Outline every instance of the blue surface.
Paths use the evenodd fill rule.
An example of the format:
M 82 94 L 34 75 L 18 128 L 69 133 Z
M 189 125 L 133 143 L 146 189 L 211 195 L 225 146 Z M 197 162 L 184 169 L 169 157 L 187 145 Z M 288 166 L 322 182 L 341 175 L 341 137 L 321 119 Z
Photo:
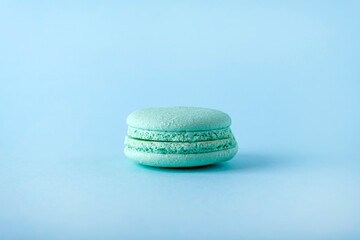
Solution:
M 216 1 L 202 2 L 183 1 L 176 3 L 163 2 L 143 3 L 100 1 L 52 3 L 36 1 L 0 1 L 0 239 L 256 239 L 360 239 L 360 67 L 360 7 L 358 1 L 303 1 L 288 3 L 277 1 L 246 3 Z M 221 109 L 233 118 L 232 129 L 239 143 L 239 154 L 230 162 L 203 168 L 171 170 L 142 167 L 125 158 L 122 152 L 128 114 L 139 108 L 165 105 L 189 105 Z

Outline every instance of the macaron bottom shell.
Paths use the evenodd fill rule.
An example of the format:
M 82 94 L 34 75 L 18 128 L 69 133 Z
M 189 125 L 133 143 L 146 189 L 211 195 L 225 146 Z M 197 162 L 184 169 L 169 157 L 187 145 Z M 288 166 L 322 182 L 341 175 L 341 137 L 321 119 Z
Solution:
M 218 151 L 202 153 L 190 154 L 169 154 L 147 153 L 138 151 L 125 148 L 124 152 L 127 157 L 141 164 L 156 167 L 167 167 L 171 168 L 182 167 L 192 167 L 208 165 L 217 163 L 229 160 L 235 156 L 238 150 L 237 146 L 230 149 Z

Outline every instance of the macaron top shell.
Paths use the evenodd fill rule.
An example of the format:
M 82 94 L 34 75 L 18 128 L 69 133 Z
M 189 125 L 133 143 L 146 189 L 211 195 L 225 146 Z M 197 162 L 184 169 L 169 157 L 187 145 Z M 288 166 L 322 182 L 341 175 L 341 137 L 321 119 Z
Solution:
M 206 108 L 177 106 L 175 107 L 169 107 L 147 108 L 138 110 L 130 114 L 127 119 L 127 124 L 131 127 L 141 129 L 159 131 L 190 131 L 213 130 L 227 128 L 231 125 L 231 118 L 226 113 L 216 110 Z

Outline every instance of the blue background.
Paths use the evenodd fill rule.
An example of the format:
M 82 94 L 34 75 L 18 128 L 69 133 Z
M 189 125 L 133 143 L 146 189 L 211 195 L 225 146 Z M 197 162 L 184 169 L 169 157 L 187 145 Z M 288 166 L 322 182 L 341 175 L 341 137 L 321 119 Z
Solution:
M 215 1 L 157 1 L 153 2 L 77 1 L 60 2 L 32 1 L 0 1 L 0 239 L 262 239 L 360 239 L 360 233 L 360 14 L 359 1 L 303 1 L 288 3 L 280 1 L 259 2 Z M 209 167 L 177 170 L 143 167 L 132 162 L 123 156 L 123 141 L 126 134 L 126 115 L 139 108 L 165 105 L 185 105 L 215 108 L 228 113 L 233 119 L 232 128 L 240 147 L 238 155 L 231 161 Z

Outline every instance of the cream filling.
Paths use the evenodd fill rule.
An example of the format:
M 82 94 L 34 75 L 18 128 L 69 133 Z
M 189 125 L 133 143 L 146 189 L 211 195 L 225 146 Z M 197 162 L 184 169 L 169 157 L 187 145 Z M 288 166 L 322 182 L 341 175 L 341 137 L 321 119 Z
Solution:
M 155 131 L 139 129 L 131 127 L 128 127 L 128 136 L 132 138 L 148 140 L 162 141 L 171 142 L 192 142 L 207 141 L 220 139 L 224 139 L 232 137 L 232 133 L 230 128 L 218 129 L 219 130 L 197 131 L 181 131 L 175 132 Z
M 132 138 L 127 136 L 125 139 L 125 147 L 129 149 L 144 152 L 151 153 L 174 154 L 189 154 L 210 152 L 219 151 L 233 148 L 237 146 L 237 144 L 232 134 L 231 137 L 223 139 L 205 141 L 193 142 L 176 142 L 156 141 L 152 141 Z

